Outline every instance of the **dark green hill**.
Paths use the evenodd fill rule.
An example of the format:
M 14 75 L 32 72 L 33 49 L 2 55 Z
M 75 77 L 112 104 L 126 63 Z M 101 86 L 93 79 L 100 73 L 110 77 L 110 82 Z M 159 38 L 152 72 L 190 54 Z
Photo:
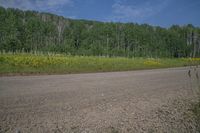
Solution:
M 168 28 L 164 28 L 152 26 L 145 24 L 140 25 L 132 23 L 108 23 L 83 20 L 74 20 L 47 13 L 41 13 L 33 11 L 24 11 L 16 9 L 6 8 L 0 7 L 0 51 L 23 51 L 27 52 L 34 51 L 44 51 L 64 53 L 75 55 L 90 55 L 113 56 L 122 56 L 133 57 L 131 56 L 139 57 L 186 57 L 191 56 L 196 57 L 200 55 L 200 28 L 191 25 L 181 26 L 175 25 Z

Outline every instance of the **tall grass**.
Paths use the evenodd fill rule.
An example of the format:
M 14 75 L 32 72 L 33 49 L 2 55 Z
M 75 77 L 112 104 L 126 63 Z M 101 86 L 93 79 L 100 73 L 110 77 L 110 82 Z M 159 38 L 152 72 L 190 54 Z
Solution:
M 189 59 L 185 58 L 177 59 L 170 59 L 166 58 L 161 59 L 147 58 L 126 58 L 118 57 L 114 58 L 89 56 L 75 56 L 56 54 L 43 54 L 38 53 L 36 54 L 18 53 L 12 54 L 14 53 L 1 53 L 0 56 L 0 74 L 4 74 L 27 73 L 45 73 L 49 74 L 54 73 L 76 73 L 97 72 L 120 71 L 134 70 L 143 69 L 164 68 L 171 67 L 176 67 L 192 65 L 196 64 L 200 64 L 200 59 Z

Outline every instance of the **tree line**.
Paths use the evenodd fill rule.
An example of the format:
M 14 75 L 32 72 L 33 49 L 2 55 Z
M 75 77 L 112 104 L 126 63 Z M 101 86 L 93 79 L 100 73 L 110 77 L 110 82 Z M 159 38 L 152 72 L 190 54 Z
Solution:
M 135 57 L 200 57 L 200 28 L 189 24 L 184 26 L 174 25 L 169 28 L 164 28 L 157 26 L 151 26 L 147 24 L 127 23 L 102 22 L 82 20 L 75 20 L 66 18 L 48 13 L 42 13 L 34 11 L 24 11 L 17 9 L 0 7 L 0 51 L 12 52 L 19 51 L 27 52 L 34 51 L 55 52 L 76 55 L 112 56 Z

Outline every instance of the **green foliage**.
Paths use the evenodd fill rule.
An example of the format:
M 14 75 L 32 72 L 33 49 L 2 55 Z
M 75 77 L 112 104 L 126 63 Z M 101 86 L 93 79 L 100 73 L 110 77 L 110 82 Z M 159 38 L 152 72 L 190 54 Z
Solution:
M 27 52 L 34 51 L 44 51 L 71 54 L 71 55 L 104 56 L 139 57 L 196 57 L 200 56 L 200 29 L 191 25 L 182 26 L 182 27 L 175 25 L 169 28 L 156 27 L 145 24 L 140 25 L 132 23 L 106 23 L 93 21 L 75 20 L 68 19 L 51 14 L 34 12 L 35 11 L 23 11 L 16 9 L 5 9 L 0 6 L 0 51 L 23 51 Z
M 191 65 L 191 61 L 192 62 L 196 64 L 200 64 L 200 59 L 189 59 L 185 58 L 175 59 L 165 59 L 143 58 L 129 58 L 119 57 L 115 58 L 88 56 L 71 56 L 67 55 L 49 54 L 2 54 L 4 53 L 0 54 L 0 74 L 19 73 L 77 73 L 94 72 L 117 71 L 122 71 L 142 69 L 164 68 L 169 67 L 177 67 Z

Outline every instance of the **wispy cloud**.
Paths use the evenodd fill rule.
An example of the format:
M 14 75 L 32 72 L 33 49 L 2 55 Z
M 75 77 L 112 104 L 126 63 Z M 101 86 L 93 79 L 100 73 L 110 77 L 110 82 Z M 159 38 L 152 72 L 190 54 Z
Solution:
M 140 3 L 130 4 L 127 3 L 126 0 L 116 0 L 114 4 L 112 6 L 112 14 L 109 19 L 116 21 L 122 21 L 120 20 L 127 21 L 141 21 L 150 17 L 157 14 L 158 13 L 162 10 L 168 5 L 169 1 L 170 0 L 162 0 L 148 1 Z
M 63 7 L 66 6 L 71 6 L 73 5 L 73 1 L 71 0 L 0 0 L 0 5 L 6 7 L 10 7 L 17 8 L 25 10 L 32 10 L 49 11 L 54 11 L 58 10 Z

